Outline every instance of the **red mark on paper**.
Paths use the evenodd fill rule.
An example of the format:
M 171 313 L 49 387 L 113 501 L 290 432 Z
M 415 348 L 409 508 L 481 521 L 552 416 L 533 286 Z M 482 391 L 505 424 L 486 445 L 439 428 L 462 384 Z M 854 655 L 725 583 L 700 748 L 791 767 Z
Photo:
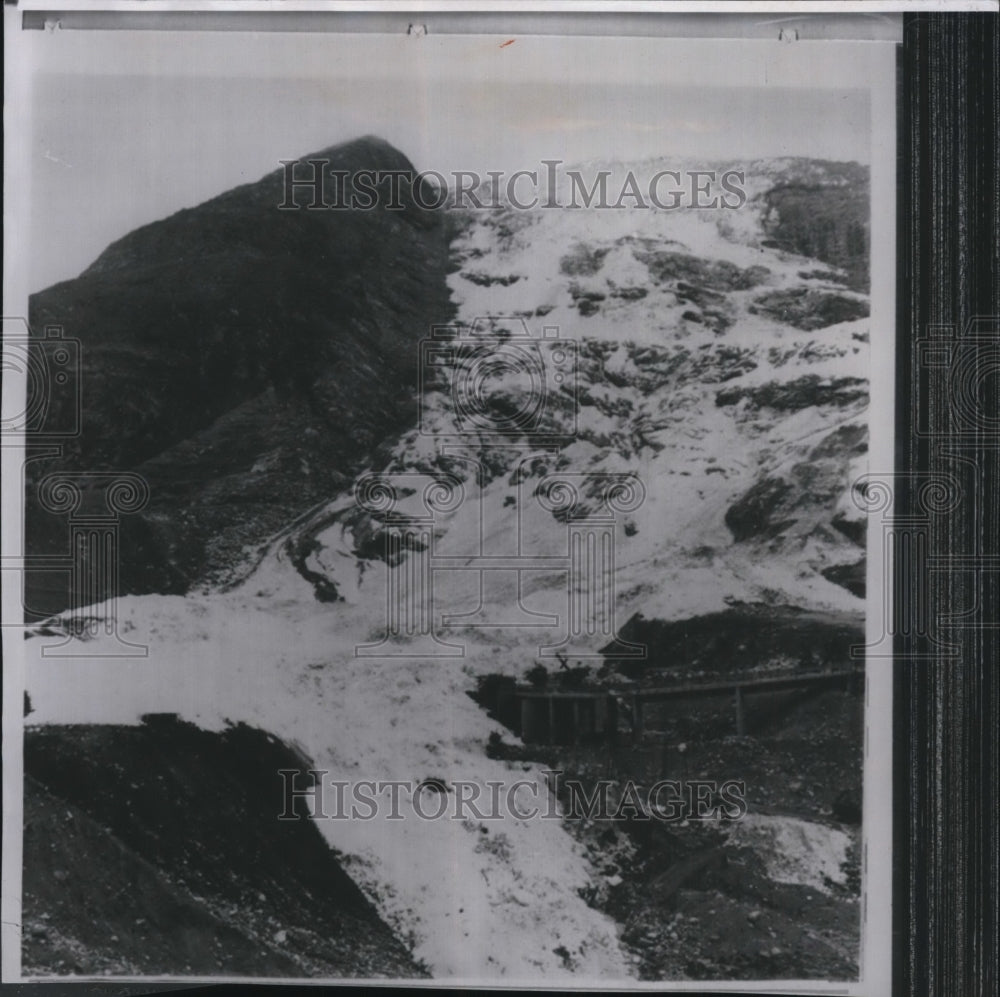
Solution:
M 514 43 L 515 39 L 510 39 L 500 44 L 500 48 L 503 48 L 508 46 Z

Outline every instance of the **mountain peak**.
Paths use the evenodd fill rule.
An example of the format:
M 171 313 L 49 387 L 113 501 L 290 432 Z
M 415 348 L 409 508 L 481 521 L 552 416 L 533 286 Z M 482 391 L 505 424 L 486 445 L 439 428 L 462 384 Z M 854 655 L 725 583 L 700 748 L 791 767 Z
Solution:
M 170 526 L 145 538 L 148 571 L 122 578 L 131 591 L 165 590 L 190 584 L 238 556 L 248 536 L 259 542 L 284 520 L 330 494 L 371 450 L 414 418 L 411 386 L 417 384 L 418 339 L 429 326 L 450 320 L 447 235 L 439 214 L 420 210 L 400 183 L 402 210 L 283 210 L 285 178 L 277 154 L 275 172 L 131 232 L 109 246 L 83 275 L 33 295 L 29 305 L 33 326 L 59 325 L 84 344 L 87 361 L 82 374 L 83 430 L 59 466 L 68 470 L 96 467 L 131 468 L 147 477 L 153 491 L 150 522 Z M 304 178 L 310 157 L 328 163 L 321 170 L 412 170 L 408 159 L 384 140 L 370 134 L 301 158 Z M 60 543 L 66 525 L 33 509 L 28 522 L 36 544 Z M 62 591 L 53 594 L 52 609 L 65 605 Z M 303 209 L 310 199 L 307 186 L 298 190 Z M 186 507 L 198 509 L 184 523 L 178 518 Z M 327 198 L 333 199 L 337 182 L 329 178 Z
M 379 136 L 370 133 L 354 139 L 332 145 L 321 150 L 299 158 L 303 162 L 312 159 L 330 160 L 331 164 L 336 164 L 359 169 L 391 169 L 414 170 L 413 165 L 405 155 L 390 143 Z

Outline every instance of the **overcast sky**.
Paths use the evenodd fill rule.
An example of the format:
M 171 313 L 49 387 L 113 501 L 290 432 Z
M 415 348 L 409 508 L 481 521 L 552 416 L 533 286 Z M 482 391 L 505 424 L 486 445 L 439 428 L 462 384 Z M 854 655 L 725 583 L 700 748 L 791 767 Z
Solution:
M 130 230 L 269 172 L 283 159 L 294 158 L 365 133 L 379 134 L 402 150 L 420 170 L 529 170 L 543 159 L 640 158 L 661 155 L 710 160 L 796 155 L 868 162 L 871 156 L 870 87 L 876 58 L 885 58 L 885 46 L 865 43 L 565 38 L 520 38 L 502 48 L 496 37 L 339 35 L 65 31 L 25 33 L 21 97 L 30 109 L 30 286 L 33 291 L 78 274 L 112 241 Z

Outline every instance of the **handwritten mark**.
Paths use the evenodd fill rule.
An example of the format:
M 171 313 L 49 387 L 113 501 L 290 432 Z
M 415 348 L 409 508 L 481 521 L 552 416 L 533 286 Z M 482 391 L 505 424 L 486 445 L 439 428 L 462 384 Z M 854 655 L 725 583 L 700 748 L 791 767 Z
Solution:
M 510 39 L 506 41 L 502 43 L 501 43 L 499 47 L 502 48 L 506 47 L 514 43 L 515 39 Z

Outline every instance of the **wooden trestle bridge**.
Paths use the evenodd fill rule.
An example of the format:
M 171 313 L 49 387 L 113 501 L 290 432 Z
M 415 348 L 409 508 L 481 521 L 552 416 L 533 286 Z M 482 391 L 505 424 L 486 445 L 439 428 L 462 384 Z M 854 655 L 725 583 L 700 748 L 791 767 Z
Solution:
M 789 673 L 774 676 L 740 677 L 706 682 L 622 689 L 516 687 L 513 694 L 519 706 L 522 741 L 537 743 L 578 743 L 584 739 L 603 738 L 614 740 L 618 734 L 620 710 L 631 712 L 632 737 L 635 742 L 641 741 L 645 732 L 645 709 L 646 705 L 707 697 L 732 697 L 735 733 L 740 736 L 746 733 L 746 696 L 797 690 L 832 688 L 860 688 L 864 674 L 863 664 L 854 667 L 820 671 Z

